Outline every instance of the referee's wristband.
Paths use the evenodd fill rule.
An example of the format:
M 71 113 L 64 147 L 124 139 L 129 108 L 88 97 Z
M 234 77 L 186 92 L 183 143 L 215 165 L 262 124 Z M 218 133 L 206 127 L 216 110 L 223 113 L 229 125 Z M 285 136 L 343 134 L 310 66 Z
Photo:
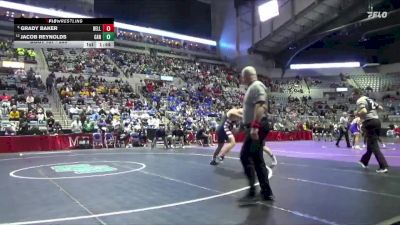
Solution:
M 252 120 L 251 127 L 252 128 L 256 128 L 257 129 L 261 128 L 261 126 L 260 122 L 259 122 L 255 120 L 253 122 Z

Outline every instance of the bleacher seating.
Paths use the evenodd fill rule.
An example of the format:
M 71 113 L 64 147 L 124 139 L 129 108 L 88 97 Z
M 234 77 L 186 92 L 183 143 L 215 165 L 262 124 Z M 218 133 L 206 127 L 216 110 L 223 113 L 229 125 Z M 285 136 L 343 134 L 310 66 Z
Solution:
M 116 77 L 119 76 L 119 72 L 106 56 L 107 50 L 89 49 L 45 49 L 44 52 L 48 65 L 50 71 L 57 72 L 71 73 L 78 74 L 80 73 L 97 75 L 102 76 Z
M 353 75 L 352 78 L 359 87 L 359 88 L 366 89 L 370 89 L 367 91 L 378 92 L 382 90 L 384 85 L 383 84 L 381 76 L 378 74 L 365 74 L 363 75 Z

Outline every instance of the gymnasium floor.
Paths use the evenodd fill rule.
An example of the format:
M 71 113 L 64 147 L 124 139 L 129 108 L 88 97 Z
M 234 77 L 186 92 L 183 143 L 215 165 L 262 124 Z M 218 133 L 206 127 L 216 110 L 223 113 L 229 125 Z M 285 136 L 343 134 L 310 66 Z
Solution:
M 130 224 L 151 225 L 180 224 L 185 225 L 192 224 L 199 225 L 230 224 L 234 225 L 265 224 L 299 225 L 310 224 L 376 224 L 384 221 L 389 224 L 400 219 L 400 151 L 398 143 L 383 151 L 392 167 L 389 174 L 375 174 L 376 165 L 370 165 L 371 169 L 364 170 L 355 163 L 362 153 L 342 148 L 332 148 L 325 142 L 289 142 L 269 143 L 278 157 L 278 164 L 270 181 L 276 198 L 274 203 L 260 203 L 250 206 L 240 208 L 235 200 L 245 194 L 247 189 L 237 151 L 240 146 L 222 164 L 215 167 L 209 165 L 212 148 L 194 148 L 171 150 L 128 149 L 112 150 L 79 150 L 71 152 L 47 152 L 0 155 L 0 224 L 113 224 L 117 225 Z

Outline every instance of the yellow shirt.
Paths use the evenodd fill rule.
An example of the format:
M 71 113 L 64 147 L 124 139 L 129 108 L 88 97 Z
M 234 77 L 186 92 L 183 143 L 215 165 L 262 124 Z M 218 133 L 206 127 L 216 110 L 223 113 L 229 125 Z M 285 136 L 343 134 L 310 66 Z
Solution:
M 89 92 L 87 91 L 82 91 L 79 93 L 83 96 L 89 96 Z
M 20 114 L 19 111 L 14 111 L 16 112 L 12 111 L 9 113 L 9 118 L 12 119 L 19 119 L 20 118 Z

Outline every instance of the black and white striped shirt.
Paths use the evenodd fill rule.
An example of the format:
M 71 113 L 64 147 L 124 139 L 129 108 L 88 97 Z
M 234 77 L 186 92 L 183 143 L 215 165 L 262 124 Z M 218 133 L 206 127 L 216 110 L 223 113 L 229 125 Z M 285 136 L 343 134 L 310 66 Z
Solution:
M 231 119 L 226 119 L 226 120 L 223 127 L 225 132 L 227 136 L 233 135 L 232 130 L 234 122 L 235 121 L 229 120 Z

